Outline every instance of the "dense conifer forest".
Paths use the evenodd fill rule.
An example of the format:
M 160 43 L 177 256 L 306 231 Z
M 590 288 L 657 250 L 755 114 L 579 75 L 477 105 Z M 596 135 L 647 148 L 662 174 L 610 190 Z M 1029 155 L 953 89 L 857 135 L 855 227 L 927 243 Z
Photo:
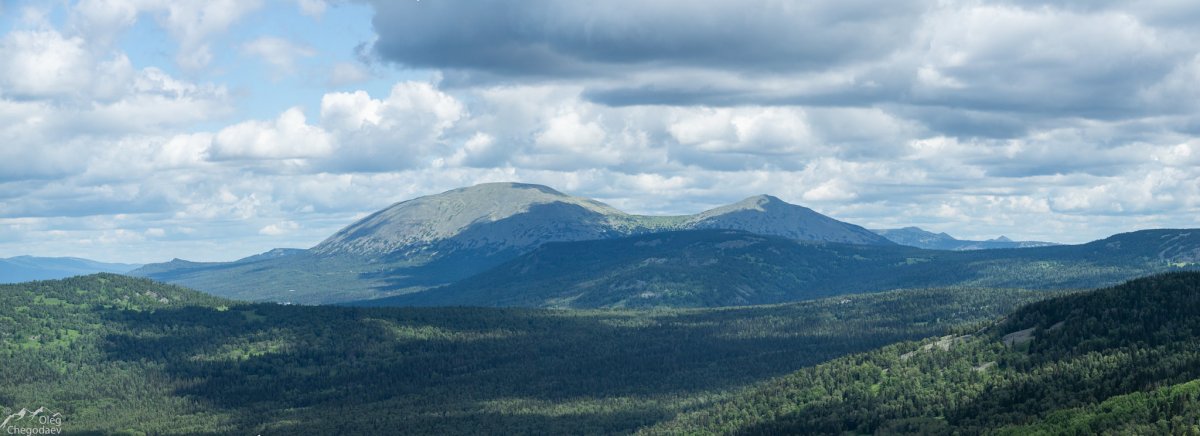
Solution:
M 1140 279 L 1115 287 L 1076 293 L 975 288 L 912 290 L 845 296 L 794 304 L 715 309 L 580 310 L 464 308 L 366 308 L 239 303 L 148 280 L 109 274 L 0 286 L 0 403 L 6 416 L 21 408 L 44 407 L 66 416 L 65 430 L 76 433 L 179 434 L 356 432 L 430 434 L 532 433 L 609 434 L 825 434 L 850 433 L 994 434 L 1190 433 L 1199 430 L 1200 405 L 1200 273 L 1180 272 Z
M 848 356 L 757 385 L 704 410 L 687 413 L 674 421 L 643 430 L 648 434 L 712 433 L 763 434 L 917 433 L 922 434 L 1194 434 L 1200 432 L 1200 389 L 1200 273 L 1172 273 L 1136 280 L 1119 286 L 1034 303 L 981 330 L 961 329 L 951 335 L 889 346 L 876 351 Z
M 917 290 L 850 296 L 795 304 L 722 309 L 572 311 L 529 309 L 442 308 L 423 309 L 318 307 L 236 303 L 174 286 L 107 273 L 61 280 L 0 286 L 0 402 L 6 415 L 22 408 L 44 407 L 63 414 L 69 431 L 144 434 L 260 433 L 265 434 L 327 434 L 341 429 L 368 433 L 459 434 L 502 433 L 627 433 L 715 403 L 755 383 L 849 354 L 860 353 L 898 341 L 913 341 L 983 322 L 1050 293 L 976 288 Z

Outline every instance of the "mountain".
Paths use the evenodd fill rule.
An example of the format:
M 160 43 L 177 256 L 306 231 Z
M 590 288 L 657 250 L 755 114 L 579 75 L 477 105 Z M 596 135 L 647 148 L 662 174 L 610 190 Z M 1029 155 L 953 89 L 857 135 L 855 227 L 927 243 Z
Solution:
M 303 249 L 287 248 L 277 248 L 269 250 L 269 251 L 239 259 L 234 262 L 241 263 L 255 262 L 259 261 L 282 258 L 298 254 L 302 254 L 307 251 Z
M 890 246 L 895 244 L 858 226 L 831 219 L 812 210 L 763 195 L 690 216 L 649 216 L 628 214 L 595 200 L 570 196 L 541 185 L 510 183 L 488 183 L 400 202 L 355 222 L 307 251 L 289 251 L 282 255 L 259 255 L 228 263 L 194 263 L 179 261 L 149 265 L 132 274 L 189 286 L 229 298 L 306 303 L 331 303 L 408 293 L 452 283 L 493 268 L 547 243 L 607 239 L 666 231 L 697 229 L 732 229 L 796 239 Z
M 96 275 L 0 286 L 0 420 L 23 407 L 64 412 L 66 434 L 426 434 L 449 435 L 510 434 L 626 434 L 723 399 L 746 387 L 848 354 L 865 352 L 891 343 L 941 335 L 1009 313 L 1020 305 L 1054 295 L 1046 292 L 966 288 L 902 291 L 770 306 L 719 309 L 566 311 L 474 308 L 357 308 L 234 302 L 187 289 L 126 276 Z
M 871 231 L 886 238 L 891 241 L 899 244 L 921 248 L 943 250 L 966 250 L 1024 248 L 1060 245 L 1055 243 L 1035 241 L 1014 241 L 1004 236 L 984 241 L 959 240 L 945 233 L 933 233 L 917 227 L 906 227 L 898 229 L 876 229 Z
M 726 400 L 641 431 L 645 434 L 1075 434 L 1191 434 L 1200 413 L 1200 273 L 1187 271 L 1139 279 L 1117 286 L 1033 303 L 980 330 L 964 329 L 946 336 L 888 346 L 880 350 L 839 359 L 750 387 Z
M 134 264 L 106 263 L 86 259 L 70 257 L 46 257 L 18 256 L 4 259 L 0 259 L 0 283 L 13 283 L 26 281 L 54 279 L 104 272 L 126 273 L 142 266 Z
M 488 183 L 398 203 L 352 224 L 313 248 L 314 252 L 322 254 L 340 253 L 424 259 L 461 251 L 476 251 L 486 254 L 528 249 L 548 242 L 602 239 L 665 230 L 712 229 L 730 229 L 797 239 L 864 244 L 891 245 L 890 241 L 861 227 L 835 220 L 800 206 L 789 204 L 775 197 L 760 195 L 694 215 L 662 217 L 631 215 L 594 200 L 569 196 L 545 186 L 513 183 Z
M 605 240 L 550 243 L 498 267 L 445 287 L 357 303 L 364 305 L 437 306 L 511 306 L 593 308 L 604 307 L 710 307 L 780 303 L 835 295 L 896 289 L 948 286 L 1014 287 L 1036 289 L 1088 288 L 1113 284 L 1152 273 L 1182 269 L 1200 269 L 1200 230 L 1164 230 L 1132 232 L 1085 244 L 1040 247 L 1017 250 L 985 250 L 963 251 L 927 250 L 904 246 L 861 245 L 805 241 L 726 230 L 668 232 Z
M 317 254 L 350 254 L 366 256 L 403 258 L 418 262 L 461 251 L 472 251 L 485 255 L 540 245 L 544 242 L 595 239 L 624 234 L 641 229 L 636 218 L 596 201 L 566 195 L 545 186 L 513 183 L 488 183 L 401 202 L 368 216 L 336 233 L 312 249 Z
M 796 240 L 833 242 L 853 244 L 882 245 L 892 245 L 891 241 L 859 226 L 839 221 L 820 214 L 808 208 L 787 203 L 775 197 L 767 195 L 759 195 L 725 206 L 716 208 L 687 218 L 676 230 L 709 229 L 741 230 L 762 235 L 780 236 Z

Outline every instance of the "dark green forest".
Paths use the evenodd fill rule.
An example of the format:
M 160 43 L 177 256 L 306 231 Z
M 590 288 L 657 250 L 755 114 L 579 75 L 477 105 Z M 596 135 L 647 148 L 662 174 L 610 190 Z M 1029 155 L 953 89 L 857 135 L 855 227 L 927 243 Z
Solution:
M 139 268 L 134 274 L 239 300 L 287 302 L 305 304 L 345 304 L 383 306 L 453 306 L 610 308 L 633 307 L 718 307 L 793 302 L 849 293 L 875 292 L 896 289 L 964 286 L 1040 289 L 1090 289 L 1156 273 L 1200 268 L 1200 230 L 1158 229 L 1120 234 L 1086 244 L 1028 248 L 961 251 L 929 250 L 897 245 L 860 245 L 802 241 L 730 230 L 704 230 L 661 232 L 621 238 L 543 244 L 529 252 L 512 251 L 486 256 L 464 250 L 416 267 L 401 256 L 372 259 L 343 254 L 324 254 L 301 250 L 281 250 L 228 263 L 197 263 L 178 260 Z
M 1173 273 L 1136 280 L 1116 287 L 1051 299 L 1021 308 L 993 326 L 977 331 L 962 328 L 948 336 L 898 344 L 870 352 L 847 356 L 754 386 L 703 410 L 686 413 L 675 420 L 643 430 L 648 434 L 708 433 L 755 434 L 919 433 L 924 434 L 1200 434 L 1200 384 L 1200 273 Z
M 945 288 L 852 295 L 792 304 L 716 309 L 564 310 L 509 308 L 368 308 L 239 303 L 143 279 L 108 274 L 0 286 L 0 403 L 5 417 L 21 408 L 45 407 L 66 416 L 65 430 L 72 434 L 320 434 L 348 431 L 376 434 L 831 434 L 1196 434 L 1200 426 L 1200 273 L 1177 272 L 1137 280 L 1115 287 L 1076 293 L 978 288 Z
M 849 354 L 864 352 L 899 341 L 912 341 L 981 323 L 1052 293 L 978 288 L 915 290 L 851 296 L 794 304 L 740 308 L 572 311 L 535 309 L 318 307 L 239 303 L 152 281 L 107 274 L 61 280 L 0 286 L 0 403 L 6 416 L 21 408 L 43 407 L 64 414 L 67 432 L 150 434 L 324 434 L 340 431 L 385 434 L 569 433 L 574 434 L 628 433 L 722 401 L 756 383 Z
M 1087 244 L 1029 248 L 964 251 L 927 250 L 904 246 L 858 245 L 804 241 L 725 230 L 667 232 L 616 239 L 550 243 L 505 264 L 446 287 L 357 303 L 378 306 L 446 306 L 450 305 L 589 308 L 606 307 L 710 307 L 784 303 L 851 293 L 874 292 L 894 289 L 961 286 L 1039 289 L 1085 289 L 1114 285 L 1130 279 L 1156 273 L 1200 268 L 1200 232 L 1163 229 L 1121 234 Z

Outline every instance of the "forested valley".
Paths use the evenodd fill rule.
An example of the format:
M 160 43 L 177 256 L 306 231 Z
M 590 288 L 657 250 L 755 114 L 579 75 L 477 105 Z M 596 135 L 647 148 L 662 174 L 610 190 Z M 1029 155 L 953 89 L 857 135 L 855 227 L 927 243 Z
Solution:
M 1115 287 L 1082 292 L 963 288 L 908 290 L 846 296 L 793 304 L 712 309 L 577 310 L 470 308 L 368 308 L 239 303 L 148 280 L 109 274 L 0 286 L 0 404 L 44 407 L 66 416 L 68 433 L 125 434 L 322 434 L 342 431 L 413 434 L 539 433 L 556 434 L 832 434 L 843 433 L 1000 434 L 1195 433 L 1200 406 L 1200 273 L 1180 272 L 1140 279 Z
M 68 432 L 148 434 L 326 434 L 345 430 L 373 434 L 448 434 L 515 433 L 581 434 L 628 433 L 720 402 L 754 384 L 845 355 L 864 352 L 899 341 L 913 341 L 979 325 L 1022 305 L 1057 293 L 979 288 L 912 290 L 849 296 L 794 304 L 721 309 L 569 310 L 460 308 L 361 308 L 237 303 L 182 288 L 118 275 L 101 274 L 67 279 L 0 286 L 0 404 L 32 408 L 42 406 L 66 416 Z

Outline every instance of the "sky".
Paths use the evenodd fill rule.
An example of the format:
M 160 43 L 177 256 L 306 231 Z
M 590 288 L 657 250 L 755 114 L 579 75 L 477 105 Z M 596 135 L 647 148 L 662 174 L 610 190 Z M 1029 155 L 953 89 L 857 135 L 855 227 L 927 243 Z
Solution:
M 0 255 L 78 256 L 107 261 L 231 260 L 278 247 L 308 248 L 357 219 L 399 201 L 484 182 L 513 181 L 544 184 L 569 194 L 595 198 L 631 213 L 690 214 L 756 194 L 768 194 L 868 228 L 918 227 L 970 239 L 1008 238 L 1079 243 L 1141 228 L 1200 228 L 1200 8 L 1196 1 L 936 1 L 614 0 L 595 2 L 537 0 L 293 0 L 168 0 L 0 1 Z

